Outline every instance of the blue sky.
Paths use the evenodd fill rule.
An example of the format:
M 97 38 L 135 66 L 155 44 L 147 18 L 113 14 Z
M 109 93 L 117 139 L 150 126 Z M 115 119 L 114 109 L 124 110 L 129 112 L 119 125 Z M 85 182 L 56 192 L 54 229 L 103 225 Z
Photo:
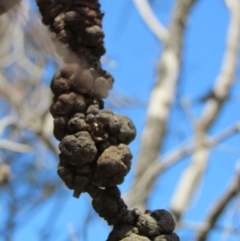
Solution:
M 139 149 L 141 134 L 145 121 L 146 110 L 150 92 L 153 86 L 157 71 L 157 64 L 161 53 L 162 45 L 146 26 L 138 14 L 131 0 L 101 0 L 102 9 L 105 13 L 103 27 L 106 35 L 105 40 L 107 51 L 106 56 L 117 64 L 113 67 L 106 65 L 103 66 L 115 76 L 114 90 L 110 99 L 117 94 L 135 100 L 135 104 L 129 107 L 115 108 L 114 111 L 129 116 L 136 125 L 138 134 L 136 140 L 130 145 L 134 156 L 133 168 L 121 188 L 125 192 L 130 186 L 134 171 L 135 161 Z M 197 118 L 201 112 L 203 105 L 198 99 L 208 92 L 212 86 L 220 70 L 225 46 L 227 29 L 229 22 L 229 14 L 223 0 L 199 0 L 190 14 L 189 20 L 184 38 L 183 59 L 178 96 L 173 106 L 173 112 L 168 124 L 168 134 L 163 149 L 163 153 L 171 149 L 191 135 L 191 127 L 187 119 L 179 106 L 179 100 L 183 97 L 190 100 L 193 105 L 192 112 Z M 16 234 L 14 241 L 30 240 L 34 241 L 41 240 L 38 234 L 43 233 L 42 227 L 46 230 L 54 228 L 54 234 L 51 240 L 67 241 L 71 229 L 85 231 L 89 240 L 96 240 L 96 233 L 99 240 L 105 240 L 110 230 L 106 223 L 98 217 L 95 217 L 86 230 L 82 225 L 91 205 L 91 199 L 84 193 L 79 200 L 72 197 L 71 191 L 60 194 L 66 197 L 58 201 L 61 208 L 61 212 L 56 220 L 54 218 L 55 225 L 51 227 L 51 220 L 50 213 L 60 196 L 53 197 L 51 201 L 44 205 L 29 224 L 23 226 Z M 195 200 L 184 218 L 190 221 L 199 221 L 203 220 L 213 201 L 217 199 L 222 192 L 227 186 L 235 169 L 235 164 L 239 157 L 215 150 L 211 154 L 209 165 L 200 188 L 196 195 Z M 189 163 L 190 159 L 186 158 L 164 174 L 157 182 L 148 204 L 150 209 L 168 208 L 171 197 L 181 172 Z M 240 112 L 234 111 L 238 108 L 239 100 L 232 99 L 227 109 L 222 109 L 221 117 L 209 132 L 214 134 L 234 123 L 240 119 Z M 164 25 L 168 25 L 174 1 L 170 0 L 153 0 L 151 4 L 156 14 Z M 238 148 L 239 137 L 232 137 L 225 144 Z M 180 231 L 181 241 L 191 240 L 191 232 Z M 219 240 L 219 232 L 215 232 L 210 236 L 209 241 Z M 236 83 L 231 96 L 236 97 L 239 90 L 239 83 Z M 236 236 L 230 239 L 230 241 L 239 240 Z M 53 72 L 49 71 L 49 80 Z M 45 219 L 49 219 L 47 225 Z M 93 209 L 90 214 L 94 214 Z M 81 235 L 79 240 L 83 240 Z M 201 195 L 197 194 L 202 191 Z

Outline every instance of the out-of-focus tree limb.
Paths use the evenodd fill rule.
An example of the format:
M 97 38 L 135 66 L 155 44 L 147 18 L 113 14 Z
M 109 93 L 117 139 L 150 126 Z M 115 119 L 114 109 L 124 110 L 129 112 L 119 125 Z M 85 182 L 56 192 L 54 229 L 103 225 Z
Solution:
M 43 26 L 36 14 L 31 11 L 29 4 L 25 1 L 21 1 L 17 9 L 12 9 L 1 17 L 0 30 L 1 34 L 0 37 L 1 41 L 0 56 L 0 67 L 2 70 L 0 73 L 0 94 L 9 104 L 17 116 L 14 117 L 18 120 L 13 125 L 19 130 L 30 130 L 41 138 L 47 147 L 56 154 L 58 154 L 58 150 L 55 143 L 51 140 L 52 134 L 50 134 L 49 129 L 52 128 L 52 119 L 49 121 L 49 115 L 47 115 L 51 99 L 49 88 L 40 82 L 44 74 L 44 69 L 46 58 L 53 54 L 54 57 L 54 48 L 48 32 Z M 10 66 L 15 69 L 10 76 L 4 69 Z M 32 37 L 36 31 L 41 33 L 37 39 Z M 30 79 L 28 82 L 23 81 L 26 77 Z M 9 39 L 16 39 L 19 41 L 9 41 Z M 54 60 L 58 66 L 61 61 L 57 62 Z M 41 56 L 38 55 L 41 50 Z M 35 56 L 39 56 L 36 60 Z M 26 95 L 26 92 L 31 94 Z
M 4 96 L 11 104 L 11 106 L 15 108 L 19 115 L 22 122 L 21 124 L 21 128 L 29 129 L 33 131 L 36 135 L 40 136 L 46 145 L 53 153 L 57 154 L 60 152 L 59 151 L 55 144 L 51 141 L 50 136 L 48 136 L 44 133 L 50 133 L 44 129 L 48 129 L 48 125 L 44 125 L 44 119 L 42 119 L 43 116 L 39 113 L 38 109 L 31 109 L 31 111 L 29 111 L 29 106 L 24 107 L 24 104 L 23 106 L 25 96 L 21 93 L 21 91 L 16 88 L 8 82 L 4 76 L 0 74 L 0 79 L 1 77 L 0 86 L 0 95 Z M 46 99 L 46 93 L 45 95 L 44 99 L 45 97 Z M 15 125 L 17 125 L 16 122 Z
M 157 18 L 153 12 L 147 0 L 133 0 L 133 2 L 141 17 L 149 28 L 159 40 L 166 44 L 166 43 L 168 39 L 168 31 Z
M 149 165 L 157 159 L 165 133 L 166 127 L 166 123 L 168 119 L 171 105 L 175 97 L 175 92 L 179 76 L 179 73 L 181 62 L 182 39 L 188 15 L 191 8 L 195 1 L 196 0 L 178 0 L 174 9 L 169 31 L 169 36 L 164 48 L 159 64 L 159 72 L 156 81 L 156 83 L 152 91 L 149 102 L 145 129 L 143 131 L 141 142 L 139 157 L 137 161 L 137 171 L 133 187 L 131 191 L 133 194 L 135 191 L 134 186 L 142 176 Z M 130 199 L 129 201 L 130 205 L 142 209 L 144 209 L 151 190 L 154 183 L 152 182 L 147 188 L 146 192 L 138 199 Z
M 0 5 L 0 15 L 5 13 L 10 9 L 17 5 L 22 0 L 1 0 Z
M 212 209 L 206 218 L 204 228 L 201 230 L 199 230 L 196 240 L 197 241 L 206 241 L 209 233 L 214 227 L 218 219 L 222 213 L 223 211 L 232 199 L 239 193 L 240 189 L 240 173 L 238 169 L 236 175 L 233 179 L 231 184 L 224 194 L 216 201 L 212 207 Z
M 72 223 L 68 223 L 67 227 L 70 235 L 70 240 L 73 241 L 78 241 L 78 238 L 76 232 Z
M 189 221 L 185 222 L 183 220 L 180 225 L 181 228 L 186 228 L 190 230 L 193 230 L 197 232 L 204 232 L 208 229 L 208 225 L 206 223 L 198 222 Z M 229 226 L 221 225 L 216 224 L 215 226 L 214 224 L 214 230 L 217 230 L 221 232 L 225 232 L 229 234 L 240 235 L 240 229 L 238 228 L 233 227 Z
M 132 199 L 136 199 L 140 198 L 143 193 L 151 183 L 153 183 L 156 178 L 169 168 L 170 168 L 179 161 L 183 158 L 190 155 L 195 152 L 196 146 L 192 145 L 192 141 L 190 140 L 180 144 L 180 145 L 175 148 L 159 158 L 155 160 L 152 164 L 147 167 L 144 173 L 135 185 L 134 193 L 127 194 L 127 198 L 130 194 Z M 236 123 L 228 128 L 217 135 L 208 139 L 206 143 L 208 148 L 213 148 L 219 144 L 223 141 L 232 136 L 236 133 L 240 132 L 240 123 Z
M 21 1 L 18 8 L 16 12 L 10 11 L 8 13 L 1 17 L 1 26 L 0 30 L 2 36 L 0 37 L 1 41 L 0 55 L 0 68 L 6 68 L 16 62 L 25 71 L 31 72 L 30 74 L 38 79 L 42 78 L 44 63 L 40 65 L 35 63 L 29 59 L 29 54 L 26 53 L 25 45 L 26 41 L 32 41 L 32 43 L 36 48 L 31 48 L 32 55 L 38 55 L 41 50 L 41 55 L 39 58 L 44 55 L 48 57 L 53 56 L 55 61 L 59 66 L 62 62 L 55 52 L 54 50 L 54 46 L 51 40 L 50 34 L 46 27 L 43 26 L 40 20 L 36 15 L 36 13 L 33 13 L 29 5 L 26 1 Z M 17 41 L 9 41 L 9 38 L 13 39 L 17 39 Z M 37 33 L 38 38 L 31 38 L 31 36 L 37 35 Z M 7 27 L 3 26 L 7 23 L 9 23 Z M 6 28 L 4 33 L 3 28 Z M 25 31 L 23 34 L 23 30 Z
M 6 127 L 8 127 L 8 126 L 16 123 L 17 122 L 17 118 L 13 116 L 9 115 L 10 116 L 7 116 L 1 119 L 0 124 L 0 135 L 2 134 Z
M 11 177 L 12 175 L 10 166 L 4 163 L 0 163 L 0 187 L 7 184 L 11 179 Z
M 14 141 L 0 139 L 0 148 L 6 149 L 14 152 L 23 152 L 23 153 L 32 151 L 32 148 L 30 146 L 23 144 L 14 142 Z
M 49 69 L 59 66 L 61 63 L 60 57 L 55 58 L 53 44 L 51 40 L 50 33 L 42 24 L 40 19 L 36 12 L 31 8 L 28 1 L 22 0 L 19 5 L 0 15 L 0 100 L 1 104 L 0 119 L 0 175 L 1 203 L 0 207 L 4 213 L 4 217 L 1 217 L 2 224 L 0 230 L 0 235 L 3 240 L 13 240 L 14 233 L 17 228 L 24 226 L 35 217 L 35 213 L 43 203 L 50 200 L 52 195 L 58 190 L 62 184 L 57 176 L 52 175 L 48 175 L 56 164 L 54 159 L 59 152 L 55 141 L 52 134 L 52 117 L 48 114 L 51 98 L 52 98 L 46 78 L 50 73 Z M 32 149 L 32 153 L 22 153 L 20 156 L 18 152 L 28 151 L 27 144 L 31 145 Z M 8 2 L 10 5 L 12 1 L 0 0 L 0 12 L 3 3 Z M 53 220 L 57 220 L 57 215 L 51 217 L 52 228 L 54 224 Z M 58 214 L 60 209 L 58 205 Z
M 231 15 L 231 19 L 227 39 L 227 45 L 221 70 L 219 76 L 217 77 L 215 85 L 212 90 L 212 95 L 207 99 L 205 107 L 199 120 L 196 124 L 194 132 L 195 136 L 195 143 L 196 149 L 193 154 L 192 161 L 188 168 L 183 173 L 172 200 L 171 207 L 172 212 L 175 214 L 178 220 L 185 211 L 194 192 L 196 190 L 207 165 L 209 153 L 209 149 L 206 143 L 208 130 L 211 126 L 218 116 L 221 109 L 228 96 L 231 87 L 234 82 L 237 65 L 238 53 L 240 41 L 240 1 L 229 0 L 227 1 Z

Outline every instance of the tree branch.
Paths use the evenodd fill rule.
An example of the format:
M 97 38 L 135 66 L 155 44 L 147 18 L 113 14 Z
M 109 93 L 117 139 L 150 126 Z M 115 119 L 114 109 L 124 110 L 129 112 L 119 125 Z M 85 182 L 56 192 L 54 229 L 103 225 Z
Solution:
M 155 160 L 152 164 L 148 166 L 144 173 L 141 177 L 135 184 L 134 188 L 134 192 L 130 192 L 125 195 L 127 199 L 139 199 L 147 189 L 147 187 L 154 183 L 155 179 L 165 171 L 170 168 L 179 161 L 183 158 L 192 154 L 196 150 L 196 146 L 191 145 L 191 139 L 186 141 L 164 155 Z M 223 141 L 240 131 L 240 123 L 238 122 L 227 129 L 223 131 L 217 135 L 207 140 L 206 144 L 208 148 L 212 148 L 216 146 Z
M 133 0 L 133 2 L 141 17 L 146 24 L 149 28 L 154 34 L 158 39 L 159 41 L 164 43 L 166 44 L 168 39 L 168 35 L 169 35 L 168 31 L 157 18 L 151 8 L 147 0 Z
M 197 236 L 196 241 L 204 241 L 206 240 L 209 233 L 214 227 L 218 219 L 222 213 L 223 211 L 232 199 L 239 193 L 240 189 L 240 173 L 238 169 L 237 172 L 237 173 L 233 179 L 229 187 L 226 191 L 216 202 L 212 207 L 212 209 L 208 215 L 205 221 L 204 229 L 200 230 L 199 231 Z
M 1 0 L 0 7 L 0 15 L 4 14 L 5 13 L 10 9 L 17 5 L 18 3 L 19 5 L 20 0 Z
M 220 74 L 219 75 L 216 80 L 215 86 L 213 88 L 212 93 L 207 101 L 201 117 L 196 124 L 195 131 L 195 146 L 197 147 L 192 158 L 192 162 L 189 166 L 183 173 L 178 186 L 172 199 L 171 208 L 177 219 L 180 218 L 186 209 L 193 194 L 197 187 L 206 168 L 209 154 L 209 149 L 206 143 L 208 130 L 217 117 L 223 105 L 227 99 L 230 89 L 235 79 L 235 74 L 237 67 L 237 62 L 240 39 L 240 2 L 233 0 L 228 1 L 228 5 L 231 5 L 230 12 L 231 10 L 231 20 L 227 40 L 227 46 Z
M 33 149 L 29 146 L 24 144 L 17 143 L 9 140 L 1 140 L 0 138 L 0 148 L 6 149 L 14 152 L 21 152 L 26 153 L 24 152 L 29 152 Z
M 165 135 L 166 123 L 168 119 L 171 105 L 175 97 L 175 92 L 179 76 L 181 61 L 182 39 L 188 15 L 191 8 L 195 1 L 196 0 L 178 0 L 174 10 L 172 20 L 169 29 L 169 37 L 162 54 L 159 65 L 159 72 L 156 80 L 156 84 L 152 91 L 150 98 L 148 109 L 146 125 L 143 131 L 139 156 L 137 163 L 137 170 L 132 193 L 135 193 L 135 185 L 144 173 L 147 167 L 156 160 L 161 149 L 163 139 Z M 137 207 L 141 209 L 145 208 L 146 201 L 154 183 L 150 183 L 145 193 L 141 197 L 141 199 L 129 200 L 131 206 Z

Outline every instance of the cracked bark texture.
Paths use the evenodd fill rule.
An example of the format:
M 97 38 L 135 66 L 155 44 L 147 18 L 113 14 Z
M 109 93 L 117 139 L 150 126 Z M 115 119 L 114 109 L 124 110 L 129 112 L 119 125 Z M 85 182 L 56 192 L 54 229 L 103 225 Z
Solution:
M 56 49 L 66 63 L 64 67 L 54 75 L 51 85 L 51 89 L 54 95 L 50 111 L 54 119 L 54 135 L 60 142 L 60 162 L 58 168 L 58 173 L 68 188 L 74 190 L 74 197 L 79 197 L 81 193 L 86 192 L 92 197 L 92 205 L 99 216 L 105 219 L 109 225 L 113 225 L 113 229 L 107 240 L 169 240 L 176 241 L 180 239 L 174 233 L 175 223 L 171 214 L 165 210 L 146 211 L 142 212 L 137 209 L 129 210 L 121 197 L 121 193 L 117 186 L 123 182 L 125 175 L 130 171 L 132 155 L 127 145 L 135 138 L 136 132 L 134 125 L 130 119 L 125 116 L 115 114 L 110 110 L 104 109 L 104 98 L 108 97 L 108 91 L 112 88 L 114 80 L 110 73 L 102 69 L 100 58 L 106 51 L 103 43 L 104 33 L 102 29 L 102 22 L 103 14 L 100 9 L 100 3 L 96 0 L 65 0 L 59 1 L 37 0 L 38 7 L 43 17 L 42 22 L 48 26 L 57 45 Z

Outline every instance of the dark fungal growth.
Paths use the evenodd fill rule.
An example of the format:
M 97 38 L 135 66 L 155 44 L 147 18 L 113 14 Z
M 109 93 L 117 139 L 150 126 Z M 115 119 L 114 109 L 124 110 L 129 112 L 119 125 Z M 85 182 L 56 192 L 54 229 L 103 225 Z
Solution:
M 66 63 L 66 66 L 57 72 L 52 79 L 51 87 L 54 97 L 50 111 L 54 119 L 54 136 L 60 141 L 59 148 L 61 152 L 59 156 L 58 174 L 69 189 L 73 190 L 75 197 L 79 197 L 81 193 L 87 192 L 92 198 L 93 207 L 100 217 L 104 218 L 109 225 L 113 225 L 113 229 L 106 241 L 179 241 L 178 236 L 173 233 L 175 223 L 170 213 L 164 210 L 146 211 L 142 213 L 139 209 L 128 210 L 127 206 L 121 197 L 121 193 L 117 186 L 122 183 L 131 166 L 132 155 L 128 146 L 136 135 L 136 130 L 131 120 L 124 116 L 115 114 L 110 110 L 104 108 L 104 100 L 113 86 L 114 80 L 111 74 L 102 69 L 100 58 L 106 51 L 103 43 L 104 33 L 102 29 L 102 22 L 103 14 L 100 10 L 99 0 L 37 0 L 38 7 L 43 17 L 42 22 L 49 27 L 56 45 L 56 49 Z

